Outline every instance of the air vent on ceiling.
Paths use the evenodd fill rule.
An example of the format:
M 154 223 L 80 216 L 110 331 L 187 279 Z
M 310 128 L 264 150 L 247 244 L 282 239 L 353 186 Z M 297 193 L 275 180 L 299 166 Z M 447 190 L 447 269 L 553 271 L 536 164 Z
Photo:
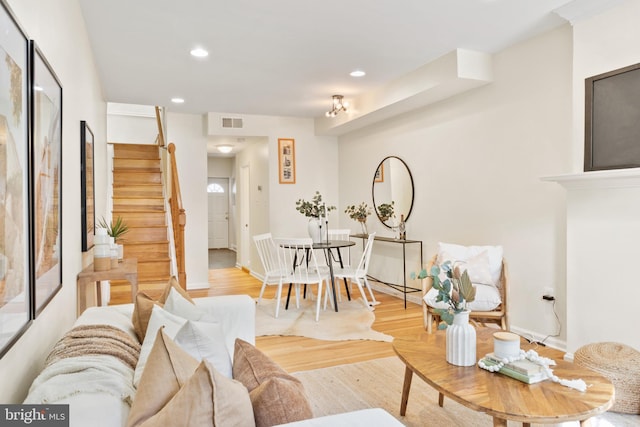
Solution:
M 229 118 L 223 117 L 222 120 L 222 127 L 225 128 L 243 128 L 243 119 L 241 118 Z

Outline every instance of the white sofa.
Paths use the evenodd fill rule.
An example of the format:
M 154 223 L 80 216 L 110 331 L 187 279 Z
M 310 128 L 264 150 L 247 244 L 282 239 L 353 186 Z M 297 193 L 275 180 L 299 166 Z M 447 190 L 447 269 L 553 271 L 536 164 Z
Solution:
M 113 357 L 106 355 L 82 356 L 64 359 L 49 365 L 35 380 L 24 403 L 29 404 L 69 404 L 70 427 L 82 427 L 90 425 L 94 427 L 106 427 L 125 426 L 130 409 L 130 405 L 135 396 L 135 388 L 133 384 L 134 370 L 117 361 L 114 366 Z M 233 360 L 235 339 L 239 338 L 252 344 L 255 344 L 255 300 L 245 295 L 194 298 L 195 304 L 221 325 L 227 349 Z M 366 426 L 370 425 L 383 426 L 403 426 L 396 419 L 382 409 L 375 408 L 325 417 L 321 417 L 289 424 L 297 427 L 314 426 Z M 136 337 L 132 321 L 133 303 L 114 306 L 88 308 L 75 322 L 74 327 L 88 325 L 107 325 L 115 327 L 125 332 L 132 337 Z M 92 379 L 99 378 L 98 382 Z

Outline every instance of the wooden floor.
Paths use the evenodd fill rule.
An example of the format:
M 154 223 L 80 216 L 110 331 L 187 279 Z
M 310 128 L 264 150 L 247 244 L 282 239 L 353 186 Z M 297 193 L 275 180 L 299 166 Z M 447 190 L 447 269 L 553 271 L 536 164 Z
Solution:
M 256 345 L 289 372 L 307 370 L 386 357 L 394 355 L 391 343 L 364 340 L 354 341 L 324 341 L 301 337 L 266 336 L 256 338 Z M 419 305 L 409 302 L 405 310 L 403 300 L 374 290 L 376 298 L 382 303 L 375 308 L 376 319 L 372 329 L 397 337 L 416 338 L 425 333 L 422 324 L 422 310 Z M 258 298 L 261 282 L 240 269 L 234 268 L 223 269 L 209 270 L 210 289 L 189 291 L 192 297 L 238 294 L 246 294 Z M 130 302 L 131 297 L 128 287 L 111 287 L 111 304 L 116 304 Z M 142 288 L 152 297 L 156 297 L 163 285 Z M 273 298 L 276 287 L 270 285 L 265 292 L 265 298 Z

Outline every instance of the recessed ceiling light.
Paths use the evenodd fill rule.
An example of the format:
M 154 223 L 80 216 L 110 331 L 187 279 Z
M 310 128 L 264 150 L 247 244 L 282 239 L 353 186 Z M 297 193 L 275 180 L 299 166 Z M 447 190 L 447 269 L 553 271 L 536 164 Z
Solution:
M 202 58 L 207 57 L 209 53 L 205 49 L 201 48 L 195 48 L 190 51 L 190 54 L 195 57 Z
M 350 73 L 350 76 L 355 77 L 361 77 L 366 75 L 366 73 L 364 71 L 360 70 L 355 70 Z
M 179 98 L 175 97 L 177 98 L 173 98 L 172 97 L 171 102 L 178 104 L 184 103 L 186 101 L 182 98 Z

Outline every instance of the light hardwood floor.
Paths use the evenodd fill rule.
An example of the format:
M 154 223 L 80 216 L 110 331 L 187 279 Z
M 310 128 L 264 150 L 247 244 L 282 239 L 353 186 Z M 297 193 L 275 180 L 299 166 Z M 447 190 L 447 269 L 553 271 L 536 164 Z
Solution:
M 390 343 L 364 340 L 354 341 L 324 341 L 301 337 L 266 336 L 256 338 L 256 345 L 289 372 L 315 369 L 391 356 L 395 354 Z M 417 338 L 425 333 L 422 324 L 422 310 L 419 305 L 409 302 L 405 311 L 403 300 L 383 293 L 374 291 L 376 298 L 382 303 L 375 308 L 376 319 L 373 325 L 373 329 L 396 337 Z M 247 294 L 256 298 L 259 294 L 261 282 L 242 270 L 235 268 L 209 270 L 210 289 L 189 291 L 192 297 L 238 294 Z M 113 286 L 111 292 L 111 304 L 129 303 L 131 298 L 128 286 Z M 153 297 L 157 297 L 163 284 L 146 286 L 141 289 Z M 276 287 L 270 286 L 265 292 L 265 298 L 273 298 Z M 347 298 L 342 285 L 343 298 Z

